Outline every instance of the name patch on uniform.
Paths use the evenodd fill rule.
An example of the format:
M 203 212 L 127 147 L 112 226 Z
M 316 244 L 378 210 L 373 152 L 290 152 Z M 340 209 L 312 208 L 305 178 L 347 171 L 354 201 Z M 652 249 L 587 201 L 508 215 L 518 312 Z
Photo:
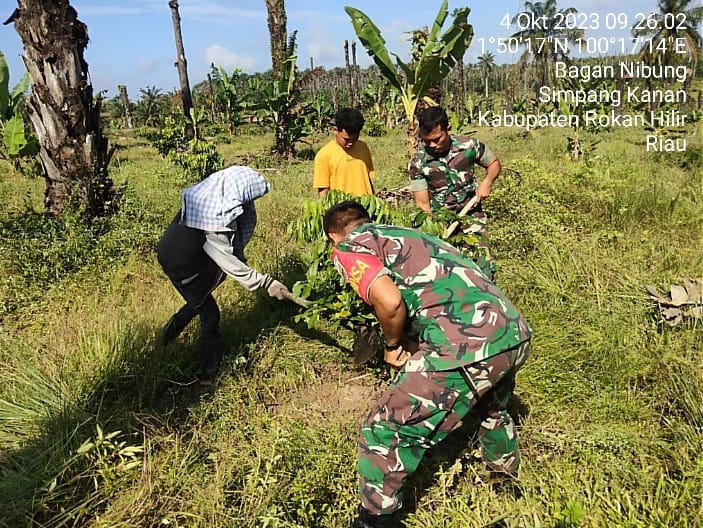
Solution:
M 337 269 L 344 278 L 360 296 L 364 302 L 369 303 L 368 296 L 368 289 L 372 282 L 383 268 L 383 264 L 379 258 L 373 255 L 365 253 L 343 252 L 335 248 L 332 256 L 334 264 Z

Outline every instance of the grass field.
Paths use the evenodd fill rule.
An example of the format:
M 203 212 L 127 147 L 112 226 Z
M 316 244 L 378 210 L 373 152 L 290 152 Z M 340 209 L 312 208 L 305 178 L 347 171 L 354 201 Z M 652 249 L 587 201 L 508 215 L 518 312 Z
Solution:
M 388 371 L 377 366 L 361 372 L 351 368 L 351 334 L 324 326 L 309 329 L 292 321 L 298 310 L 228 281 L 217 290 L 228 353 L 217 385 L 206 390 L 196 385 L 198 325 L 192 324 L 176 343 L 157 347 L 155 337 L 181 301 L 155 261 L 155 243 L 179 206 L 182 176 L 141 139 L 128 135 L 112 137 L 122 146 L 113 159 L 111 176 L 129 187 L 118 216 L 87 228 L 76 219 L 48 220 L 40 214 L 44 182 L 0 172 L 0 391 L 0 527 L 346 527 L 357 505 L 355 460 L 358 426 L 379 391 L 388 383 Z M 535 329 L 532 356 L 519 375 L 513 409 L 519 418 L 523 461 L 517 488 L 493 491 L 476 451 L 470 424 L 429 457 L 408 484 L 404 525 L 409 528 L 526 527 L 703 527 L 703 320 L 688 320 L 673 328 L 663 324 L 644 287 L 650 283 L 665 291 L 686 277 L 703 278 L 703 152 L 700 138 L 690 129 L 686 153 L 645 153 L 641 131 L 619 130 L 604 135 L 586 163 L 568 161 L 564 131 L 479 130 L 476 134 L 500 155 L 505 169 L 487 205 L 499 267 L 498 282 Z M 316 196 L 311 186 L 312 161 L 274 163 L 265 153 L 271 137 L 250 134 L 218 147 L 228 163 L 251 164 L 273 183 L 271 193 L 257 202 L 260 223 L 248 250 L 249 264 L 290 284 L 302 278 L 309 249 L 286 236 L 287 226 L 301 215 L 302 201 Z M 377 189 L 405 186 L 406 156 L 402 131 L 368 139 L 378 170 Z M 328 139 L 316 138 L 315 149 Z

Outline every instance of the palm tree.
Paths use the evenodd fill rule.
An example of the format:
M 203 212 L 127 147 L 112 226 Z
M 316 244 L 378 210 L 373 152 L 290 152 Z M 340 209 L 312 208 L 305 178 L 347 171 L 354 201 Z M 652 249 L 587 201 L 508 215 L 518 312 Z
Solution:
M 124 85 L 118 85 L 118 90 L 122 103 L 124 110 L 126 128 L 131 129 L 134 127 L 132 113 L 132 105 L 129 99 L 127 91 L 127 87 Z
M 478 57 L 478 67 L 484 80 L 485 86 L 485 97 L 488 98 L 488 84 L 489 76 L 491 72 L 495 66 L 495 57 L 493 53 L 487 50 L 484 54 Z
M 136 105 L 134 114 L 137 118 L 144 126 L 153 127 L 159 125 L 159 118 L 165 102 L 166 96 L 161 93 L 161 89 L 154 86 L 139 89 L 140 97 Z
M 702 38 L 698 28 L 703 20 L 703 8 L 700 4 L 700 0 L 658 0 L 658 12 L 653 14 L 644 22 L 632 28 L 632 35 L 636 37 L 651 38 L 651 42 L 643 46 L 639 57 L 651 64 L 667 64 L 680 63 L 684 61 L 691 63 L 691 70 L 695 71 L 701 51 Z M 677 42 L 685 42 L 685 54 L 677 53 Z M 700 5 L 693 6 L 694 2 Z M 650 19 L 655 22 L 650 24 Z
M 185 118 L 185 134 L 188 140 L 194 138 L 194 126 L 191 120 L 191 112 L 193 108 L 192 96 L 188 78 L 187 67 L 181 29 L 181 19 L 179 9 L 178 0 L 170 0 L 168 4 L 171 10 L 177 54 L 177 59 L 176 64 L 178 71 L 181 93 L 181 97 Z
M 31 94 L 27 106 L 29 117 L 40 143 L 40 156 L 45 169 L 46 188 L 45 193 L 45 207 L 49 213 L 58 214 L 67 209 L 80 209 L 90 216 L 104 215 L 116 210 L 118 190 L 108 176 L 108 165 L 115 148 L 108 149 L 108 143 L 102 132 L 100 117 L 101 97 L 94 98 L 84 52 L 89 41 L 87 27 L 77 17 L 77 13 L 67 0 L 18 0 L 18 7 L 11 18 L 24 46 L 23 58 L 32 84 Z
M 268 16 L 268 25 L 270 41 L 270 47 L 272 62 L 272 71 L 275 80 L 280 80 L 283 75 L 284 62 L 289 58 L 288 48 L 287 19 L 284 0 L 265 0 Z
M 557 14 L 566 15 L 578 13 L 577 9 L 572 7 L 557 10 L 557 0 L 546 0 L 542 2 L 525 1 L 525 11 L 519 13 L 513 18 L 512 23 L 522 27 L 521 22 L 525 20 L 531 21 L 525 27 L 510 37 L 518 40 L 525 49 L 517 64 L 519 70 L 524 73 L 530 66 L 534 67 L 536 82 L 536 91 L 542 86 L 554 83 L 555 78 L 553 64 L 557 61 L 569 62 L 568 51 L 568 46 L 576 43 L 578 39 L 583 38 L 584 30 L 558 27 L 560 19 Z

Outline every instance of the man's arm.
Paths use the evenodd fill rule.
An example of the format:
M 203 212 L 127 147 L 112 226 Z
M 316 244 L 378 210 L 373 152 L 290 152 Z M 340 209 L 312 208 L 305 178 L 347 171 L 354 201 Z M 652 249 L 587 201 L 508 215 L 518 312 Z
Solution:
M 235 249 L 232 243 L 232 237 L 237 235 L 233 233 L 218 233 L 212 232 L 206 234 L 206 239 L 203 248 L 210 258 L 228 275 L 238 282 L 248 290 L 252 291 L 264 285 L 267 277 L 250 267 L 235 255 Z
M 422 171 L 422 162 L 419 156 L 416 154 L 411 159 L 408 165 L 408 175 L 410 182 L 410 190 L 413 194 L 414 200 L 416 207 L 428 213 L 431 213 L 430 193 L 427 181 Z
M 285 285 L 267 274 L 260 273 L 243 262 L 235 255 L 232 240 L 233 233 L 219 232 L 208 232 L 203 247 L 205 252 L 224 272 L 250 291 L 260 288 L 265 288 L 270 296 L 279 300 L 290 298 L 291 294 Z
M 331 176 L 329 170 L 329 163 L 327 154 L 323 147 L 316 155 L 314 160 L 313 179 L 313 187 L 318 188 L 318 197 L 322 197 L 328 193 L 330 189 Z
M 367 144 L 364 142 L 366 153 L 366 161 L 368 173 L 369 183 L 371 194 L 375 194 L 375 190 L 374 188 L 373 181 L 376 175 L 373 161 L 370 150 Z
M 414 191 L 413 194 L 416 207 L 428 213 L 432 212 L 431 211 L 430 200 L 430 194 L 428 189 L 418 191 Z
M 491 195 L 493 184 L 500 174 L 502 167 L 501 163 L 498 157 L 496 155 L 491 162 L 485 167 L 485 174 L 483 179 L 476 189 L 476 195 L 479 201 L 479 202 Z
M 410 356 L 409 352 L 403 350 L 401 343 L 404 328 L 407 315 L 407 311 L 399 289 L 388 275 L 381 275 L 369 286 L 368 297 L 381 326 L 386 342 L 393 344 L 398 344 L 396 348 L 385 351 L 384 360 L 395 367 L 402 367 Z

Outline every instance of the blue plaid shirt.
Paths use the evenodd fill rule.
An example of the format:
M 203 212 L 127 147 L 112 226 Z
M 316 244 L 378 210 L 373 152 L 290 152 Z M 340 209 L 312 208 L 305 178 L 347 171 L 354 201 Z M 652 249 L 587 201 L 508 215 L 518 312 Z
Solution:
M 269 183 L 257 172 L 245 166 L 231 166 L 212 174 L 199 183 L 187 188 L 182 192 L 181 223 L 187 226 L 209 232 L 236 232 L 232 245 L 241 253 L 253 234 L 257 220 L 256 210 L 253 202 L 267 193 L 270 187 Z

